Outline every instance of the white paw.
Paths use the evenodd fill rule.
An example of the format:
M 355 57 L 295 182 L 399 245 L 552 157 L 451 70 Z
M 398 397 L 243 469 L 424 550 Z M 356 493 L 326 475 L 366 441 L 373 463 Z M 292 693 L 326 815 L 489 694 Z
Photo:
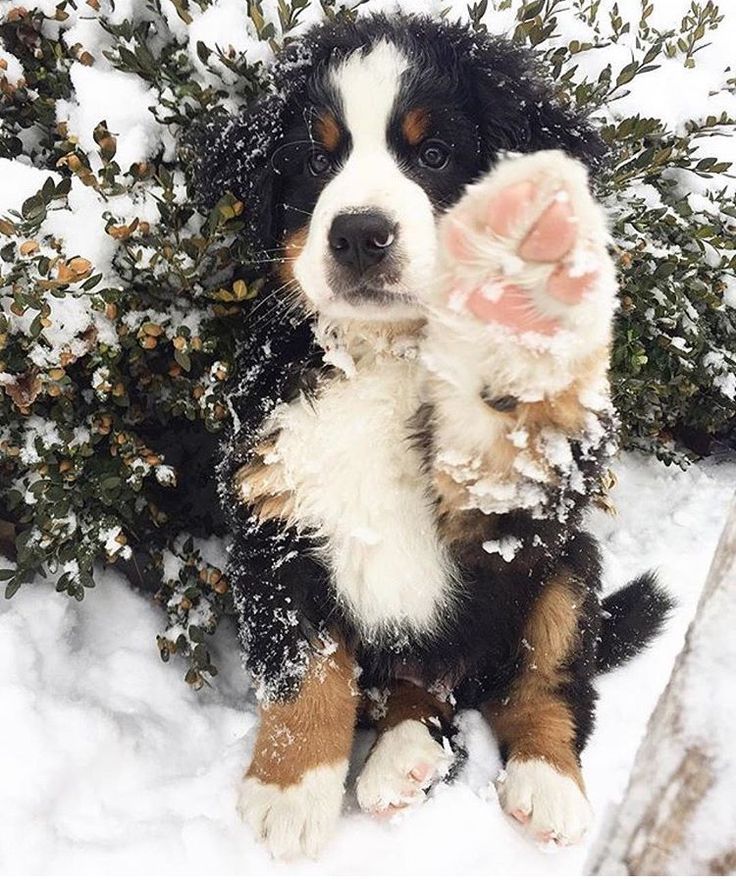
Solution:
M 307 772 L 299 783 L 286 787 L 265 783 L 254 777 L 247 777 L 242 781 L 238 801 L 238 810 L 245 821 L 249 824 L 257 838 L 265 844 L 274 858 L 286 860 L 305 855 L 316 859 L 332 835 L 340 815 L 347 769 L 347 761 L 331 765 L 319 766 Z
M 542 760 L 512 761 L 501 774 L 496 785 L 500 803 L 504 811 L 525 826 L 529 833 L 539 842 L 572 845 L 581 840 L 592 822 L 592 812 L 589 802 L 575 781 Z
M 368 758 L 356 786 L 357 798 L 362 810 L 376 814 L 383 814 L 422 801 L 429 786 L 443 777 L 449 769 L 453 759 L 452 752 L 436 742 L 424 723 L 414 720 L 405 720 L 381 735 Z
M 604 214 L 590 194 L 586 170 L 581 163 L 558 151 L 545 151 L 504 160 L 480 182 L 470 187 L 458 204 L 443 219 L 439 234 L 443 249 L 443 296 L 450 309 L 489 326 L 500 326 L 513 334 L 551 337 L 566 329 L 587 328 L 592 317 L 610 321 L 614 306 L 616 287 L 615 270 L 606 249 L 609 238 Z

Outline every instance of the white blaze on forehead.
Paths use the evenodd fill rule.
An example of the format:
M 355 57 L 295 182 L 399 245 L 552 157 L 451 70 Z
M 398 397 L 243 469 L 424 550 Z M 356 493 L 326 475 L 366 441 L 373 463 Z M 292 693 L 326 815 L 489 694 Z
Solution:
M 352 139 L 354 150 L 386 146 L 386 133 L 391 114 L 400 86 L 401 75 L 408 67 L 408 61 L 396 46 L 386 41 L 382 41 L 373 46 L 366 55 L 359 51 L 355 52 L 332 71 L 331 80 L 342 100 L 344 120 Z

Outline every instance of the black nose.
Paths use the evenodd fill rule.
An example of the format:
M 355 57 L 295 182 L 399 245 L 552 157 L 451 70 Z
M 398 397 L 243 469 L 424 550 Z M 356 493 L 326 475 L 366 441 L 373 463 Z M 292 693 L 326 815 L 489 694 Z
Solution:
M 363 213 L 344 213 L 335 217 L 330 228 L 328 239 L 330 250 L 337 263 L 357 270 L 361 274 L 384 259 L 393 244 L 395 237 L 395 225 L 385 216 L 377 212 L 365 212 Z

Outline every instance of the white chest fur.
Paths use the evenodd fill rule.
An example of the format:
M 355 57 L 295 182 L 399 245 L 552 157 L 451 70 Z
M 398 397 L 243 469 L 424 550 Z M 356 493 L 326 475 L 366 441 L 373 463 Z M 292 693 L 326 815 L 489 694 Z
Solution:
M 332 574 L 338 599 L 345 606 L 366 639 L 396 630 L 431 631 L 450 599 L 451 575 L 449 563 L 437 537 L 434 514 L 421 467 L 420 455 L 410 442 L 410 420 L 418 405 L 419 368 L 415 361 L 387 355 L 360 365 L 352 377 L 333 381 L 313 403 L 301 399 L 283 408 L 274 416 L 280 432 L 275 451 L 294 500 L 296 522 L 324 541 L 322 552 Z

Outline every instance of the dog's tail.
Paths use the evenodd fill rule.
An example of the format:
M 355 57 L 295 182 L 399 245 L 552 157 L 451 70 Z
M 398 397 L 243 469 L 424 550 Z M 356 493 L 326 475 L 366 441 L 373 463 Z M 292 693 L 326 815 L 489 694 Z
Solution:
M 630 660 L 649 645 L 662 630 L 670 613 L 675 608 L 675 602 L 666 590 L 661 586 L 653 573 L 648 572 L 635 579 L 613 594 L 605 598 L 602 603 L 602 620 L 597 651 L 597 671 L 604 673 Z

